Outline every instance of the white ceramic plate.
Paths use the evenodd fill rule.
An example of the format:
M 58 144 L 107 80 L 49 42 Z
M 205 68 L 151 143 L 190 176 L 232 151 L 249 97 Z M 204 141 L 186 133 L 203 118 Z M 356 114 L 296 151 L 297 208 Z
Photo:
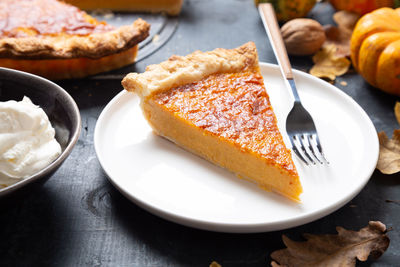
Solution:
M 153 134 L 140 110 L 138 97 L 131 93 L 121 92 L 106 106 L 98 120 L 95 131 L 94 144 L 100 163 L 114 186 L 130 200 L 152 213 L 169 220 L 192 227 L 214 231 L 247 233 L 279 230 L 304 224 L 320 218 L 340 208 L 360 192 L 369 179 L 376 166 L 379 148 L 376 130 L 367 115 L 355 101 L 334 86 L 303 72 L 295 71 L 295 77 L 301 99 L 314 118 L 326 156 L 330 160 L 330 165 L 305 166 L 293 155 L 294 160 L 305 192 L 301 195 L 302 203 L 298 204 L 276 194 L 264 191 L 252 183 L 236 178 L 234 174 L 180 148 L 171 142 Z M 292 105 L 291 96 L 276 65 L 261 63 L 261 71 L 286 144 L 289 144 L 284 127 L 285 118 Z

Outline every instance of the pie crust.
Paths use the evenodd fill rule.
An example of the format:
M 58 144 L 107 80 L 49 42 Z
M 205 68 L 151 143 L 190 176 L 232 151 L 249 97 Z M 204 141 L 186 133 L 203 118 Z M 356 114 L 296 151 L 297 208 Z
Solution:
M 166 61 L 159 64 L 149 65 L 144 73 L 129 73 L 122 82 L 125 89 L 129 91 L 133 91 L 143 97 L 146 97 L 152 94 L 185 84 L 196 82 L 212 74 L 217 73 L 237 72 L 253 66 L 258 66 L 258 57 L 255 45 L 251 42 L 235 49 L 226 49 L 218 48 L 212 51 L 206 52 L 197 51 L 186 56 L 178 56 L 174 55 Z
M 82 57 L 96 59 L 113 54 L 118 53 L 130 48 L 146 38 L 149 34 L 150 25 L 141 19 L 138 19 L 131 25 L 122 26 L 115 30 L 107 32 L 90 34 L 89 36 L 69 35 L 63 34 L 55 36 L 36 36 L 20 38 L 4 38 L 0 39 L 0 58 L 27 59 L 65 59 Z

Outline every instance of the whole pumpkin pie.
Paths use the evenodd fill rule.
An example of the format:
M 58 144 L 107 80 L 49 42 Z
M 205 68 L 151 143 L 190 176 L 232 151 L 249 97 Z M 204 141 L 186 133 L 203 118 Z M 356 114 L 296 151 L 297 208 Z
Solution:
M 262 189 L 273 191 L 298 202 L 302 189 L 296 168 L 292 160 L 291 153 L 285 146 L 277 125 L 277 120 L 274 113 L 259 69 L 257 52 L 254 43 L 251 42 L 235 49 L 218 49 L 208 52 L 197 51 L 184 57 L 180 56 L 173 56 L 168 60 L 157 65 L 149 65 L 145 72 L 140 74 L 130 73 L 123 79 L 122 83 L 125 89 L 136 93 L 141 99 L 141 106 L 145 117 L 155 132 L 182 147 L 210 161 L 235 173 L 240 177 L 257 183 Z
M 99 21 L 73 6 L 56 0 L 0 0 L 0 66 L 26 71 L 53 79 L 78 78 L 122 67 L 134 62 L 138 49 L 138 43 L 146 38 L 149 34 L 150 25 L 143 20 L 139 19 L 132 24 L 116 28 L 104 22 Z
M 156 13 L 161 12 L 165 12 L 169 15 L 178 15 L 181 11 L 183 0 L 111 0 L 65 0 L 65 1 L 85 10 L 108 9 L 116 11 L 139 11 Z

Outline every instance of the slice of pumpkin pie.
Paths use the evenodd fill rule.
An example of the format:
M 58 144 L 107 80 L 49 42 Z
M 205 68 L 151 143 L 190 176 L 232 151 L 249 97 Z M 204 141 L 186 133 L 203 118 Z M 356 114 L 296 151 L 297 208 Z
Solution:
M 302 189 L 296 168 L 292 160 L 291 153 L 286 147 L 278 128 L 276 118 L 263 82 L 258 63 L 258 56 L 254 43 L 250 42 L 235 49 L 218 49 L 208 52 L 197 51 L 184 57 L 180 56 L 173 56 L 168 60 L 157 65 L 149 65 L 144 73 L 130 73 L 123 79 L 122 83 L 125 89 L 136 93 L 141 99 L 141 105 L 144 115 L 155 132 L 182 147 L 210 161 L 235 173 L 240 177 L 253 181 L 265 190 L 273 191 L 298 202 Z

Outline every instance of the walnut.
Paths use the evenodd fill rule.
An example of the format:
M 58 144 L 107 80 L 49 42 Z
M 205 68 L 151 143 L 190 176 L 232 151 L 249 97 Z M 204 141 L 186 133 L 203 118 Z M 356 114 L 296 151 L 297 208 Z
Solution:
M 300 18 L 291 20 L 283 25 L 281 29 L 282 36 L 287 50 L 290 55 L 298 55 L 300 56 L 311 55 L 317 52 L 321 47 L 325 41 L 326 38 L 324 30 L 320 23 L 314 20 L 305 18 Z

